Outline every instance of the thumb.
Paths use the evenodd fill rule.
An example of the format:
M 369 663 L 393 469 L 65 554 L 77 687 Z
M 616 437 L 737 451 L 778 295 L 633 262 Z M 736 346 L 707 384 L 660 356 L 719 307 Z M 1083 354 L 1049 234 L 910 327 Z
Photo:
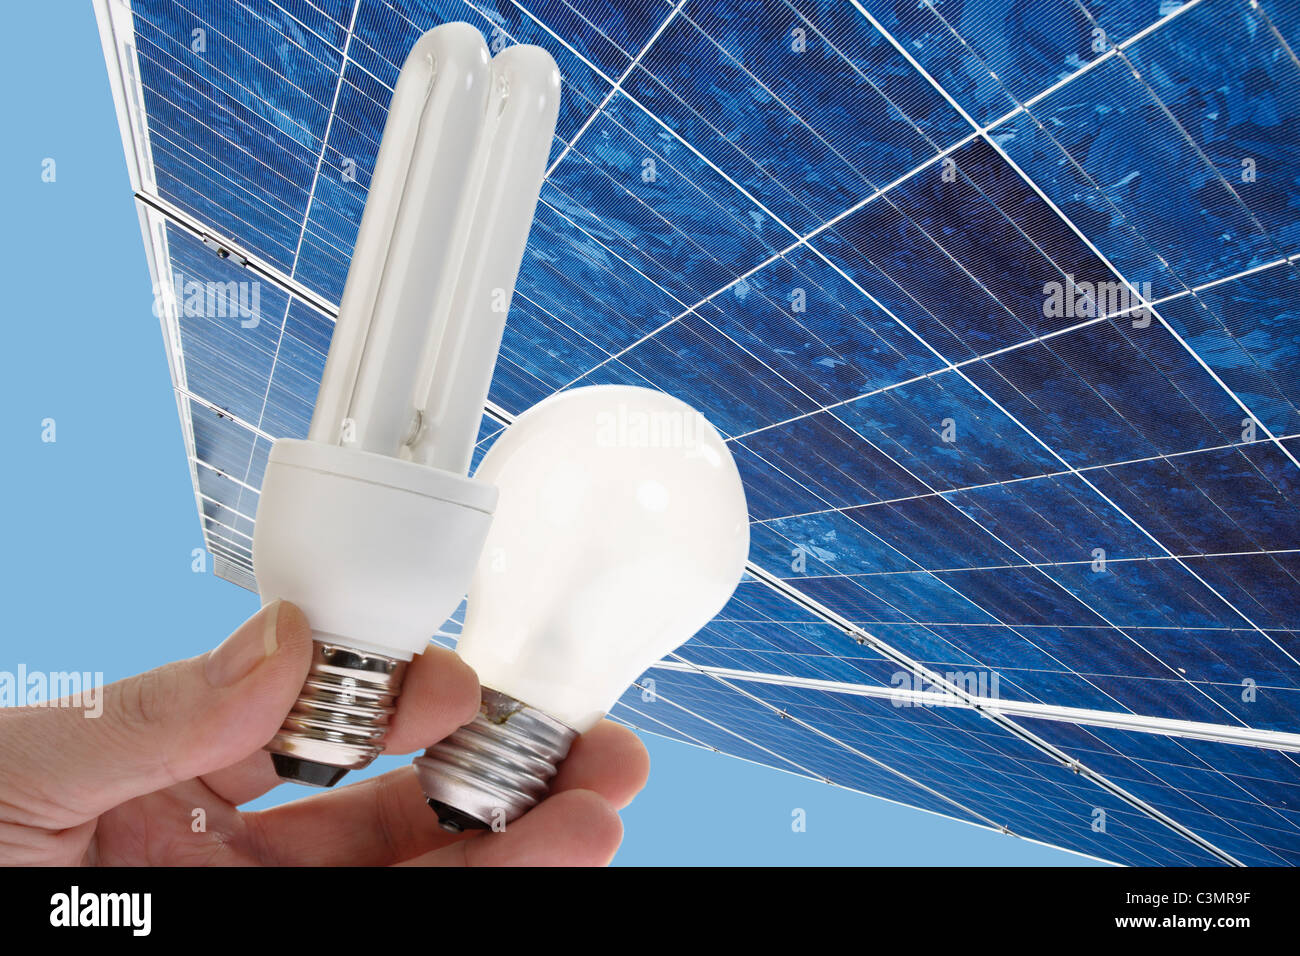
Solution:
M 127 800 L 230 765 L 265 745 L 274 736 L 301 689 L 309 668 L 311 632 L 304 615 L 292 604 L 277 601 L 258 612 L 211 652 L 122 680 L 103 688 L 103 710 L 99 715 L 69 708 L 40 708 L 23 713 L 29 726 L 4 728 L 16 732 L 22 752 L 8 770 L 31 773 L 27 790 L 37 790 L 43 804 L 85 821 Z M 13 742 L 14 733 L 5 733 L 5 744 Z

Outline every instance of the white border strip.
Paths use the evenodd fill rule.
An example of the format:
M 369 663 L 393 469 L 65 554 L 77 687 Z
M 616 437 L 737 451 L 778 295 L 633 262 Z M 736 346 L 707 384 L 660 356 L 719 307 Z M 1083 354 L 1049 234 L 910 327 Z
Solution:
M 689 672 L 701 672 L 720 678 L 891 700 L 898 706 L 957 707 L 1012 716 L 1055 721 L 1276 750 L 1300 752 L 1300 734 L 1183 720 L 976 696 L 962 697 L 944 691 L 922 691 L 776 674 L 663 660 L 653 666 L 660 669 Z

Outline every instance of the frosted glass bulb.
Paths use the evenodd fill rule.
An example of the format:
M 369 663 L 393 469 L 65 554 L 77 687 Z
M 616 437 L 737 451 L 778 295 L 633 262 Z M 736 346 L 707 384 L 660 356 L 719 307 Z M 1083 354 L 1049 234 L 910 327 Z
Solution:
M 706 625 L 730 598 L 741 576 L 748 552 L 748 517 L 744 492 L 734 461 L 721 436 L 696 410 L 669 395 L 644 388 L 595 385 L 554 395 L 521 415 L 486 454 L 474 478 L 499 488 L 497 509 L 471 585 L 466 623 L 456 650 L 477 672 L 486 694 L 484 716 L 418 760 L 428 795 L 442 814 L 450 808 L 453 825 L 490 824 L 494 809 L 503 809 L 507 820 L 521 811 L 513 794 L 464 794 L 478 782 L 464 779 L 465 747 L 475 748 L 497 726 L 544 738 L 539 756 L 554 762 L 551 752 L 595 725 L 639 675 Z

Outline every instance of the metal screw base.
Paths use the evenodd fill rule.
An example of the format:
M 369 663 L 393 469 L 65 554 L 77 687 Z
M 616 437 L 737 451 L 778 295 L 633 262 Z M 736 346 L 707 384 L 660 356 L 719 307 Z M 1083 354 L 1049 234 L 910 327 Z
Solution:
M 367 767 L 384 748 L 383 743 L 407 666 L 403 661 L 318 640 L 313 642 L 313 659 L 304 687 L 278 733 L 264 749 L 271 752 L 277 774 L 283 779 L 323 787 L 334 786 L 349 770 Z
M 468 724 L 428 750 L 414 761 L 423 790 L 444 829 L 457 833 L 472 828 L 486 829 L 513 821 L 546 797 L 559 762 L 565 758 L 578 732 L 508 695 L 483 687 L 480 713 Z

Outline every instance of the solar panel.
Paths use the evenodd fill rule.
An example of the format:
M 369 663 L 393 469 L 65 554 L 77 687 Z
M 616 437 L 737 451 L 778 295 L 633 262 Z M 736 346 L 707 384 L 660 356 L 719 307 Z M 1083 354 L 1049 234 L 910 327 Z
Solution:
M 274 438 L 305 436 L 397 69 L 420 32 L 452 19 L 472 22 L 493 46 L 537 42 L 555 55 L 566 84 L 557 133 L 474 459 L 519 412 L 562 388 L 609 382 L 659 387 L 697 406 L 727 436 L 744 480 L 753 523 L 749 573 L 720 617 L 626 693 L 612 716 L 641 729 L 1105 860 L 1141 865 L 1292 864 L 1300 861 L 1300 662 L 1296 488 L 1300 458 L 1295 326 L 1300 317 L 1300 181 L 1291 168 L 1300 128 L 1300 17 L 1281 0 L 897 2 L 785 0 L 493 0 L 137 0 L 98 7 L 167 343 L 205 539 L 221 576 L 251 587 L 251 535 L 265 457 Z

